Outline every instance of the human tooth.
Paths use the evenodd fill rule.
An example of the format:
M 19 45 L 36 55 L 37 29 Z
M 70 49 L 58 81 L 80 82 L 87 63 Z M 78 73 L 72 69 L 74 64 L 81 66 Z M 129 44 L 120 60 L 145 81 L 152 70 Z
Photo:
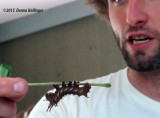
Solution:
M 133 44 L 138 44 L 143 43 L 149 41 L 149 39 L 145 40 L 133 40 Z
M 136 39 L 134 40 L 139 39 L 146 39 L 148 37 L 144 36 L 139 36 L 141 37 L 133 37 L 133 39 Z

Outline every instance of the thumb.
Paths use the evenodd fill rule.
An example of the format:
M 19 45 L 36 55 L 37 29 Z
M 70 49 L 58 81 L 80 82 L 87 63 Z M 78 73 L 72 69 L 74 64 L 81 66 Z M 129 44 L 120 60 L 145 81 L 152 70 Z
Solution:
M 26 81 L 24 79 L 20 78 L 0 78 L 0 97 L 3 97 L 11 100 L 15 102 L 16 102 L 22 99 L 26 94 L 28 90 L 28 86 Z

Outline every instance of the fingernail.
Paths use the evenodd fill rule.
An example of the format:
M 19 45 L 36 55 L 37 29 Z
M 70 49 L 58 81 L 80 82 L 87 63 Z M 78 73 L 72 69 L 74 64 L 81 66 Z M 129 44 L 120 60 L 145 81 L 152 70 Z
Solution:
M 18 93 L 23 92 L 24 88 L 25 88 L 23 83 L 21 82 L 16 82 L 14 85 L 14 91 Z

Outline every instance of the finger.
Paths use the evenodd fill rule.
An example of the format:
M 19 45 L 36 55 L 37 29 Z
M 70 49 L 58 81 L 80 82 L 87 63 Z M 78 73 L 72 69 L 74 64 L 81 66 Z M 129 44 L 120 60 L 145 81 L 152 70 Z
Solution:
M 22 99 L 26 94 L 28 90 L 28 86 L 26 81 L 24 79 L 20 78 L 0 78 L 0 97 L 5 97 L 12 100 L 16 102 Z
M 16 113 L 17 109 L 16 105 L 13 101 L 5 99 L 6 98 L 0 98 L 0 118 L 12 118 Z

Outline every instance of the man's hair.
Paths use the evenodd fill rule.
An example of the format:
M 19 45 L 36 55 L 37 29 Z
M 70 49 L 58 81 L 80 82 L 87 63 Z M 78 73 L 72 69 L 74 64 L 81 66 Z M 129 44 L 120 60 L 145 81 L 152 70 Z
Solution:
M 97 12 L 99 15 L 101 17 L 107 19 L 105 18 L 109 18 L 108 13 L 108 0 L 86 0 L 86 4 L 89 5 L 97 10 Z

